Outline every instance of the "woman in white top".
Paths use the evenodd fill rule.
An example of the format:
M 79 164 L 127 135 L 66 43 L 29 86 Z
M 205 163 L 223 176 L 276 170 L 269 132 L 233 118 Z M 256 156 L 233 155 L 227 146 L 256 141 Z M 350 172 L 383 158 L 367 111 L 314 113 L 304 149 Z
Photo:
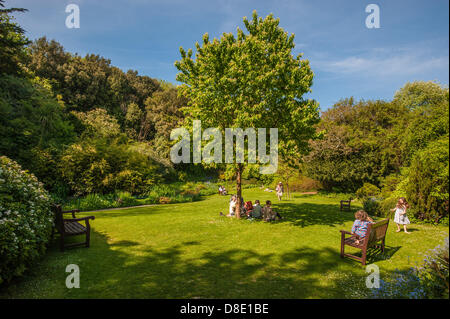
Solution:
M 230 214 L 226 215 L 230 217 L 235 215 L 236 201 L 236 197 L 234 194 L 231 198 L 229 205 L 229 213 Z
M 397 229 L 396 232 L 400 232 L 401 230 L 400 225 L 403 225 L 404 229 L 404 232 L 409 234 L 406 227 L 407 224 L 411 224 L 406 214 L 406 212 L 409 207 L 409 205 L 404 197 L 401 197 L 398 201 L 396 206 L 393 210 L 392 208 L 391 211 L 395 211 L 394 221 L 397 225 Z

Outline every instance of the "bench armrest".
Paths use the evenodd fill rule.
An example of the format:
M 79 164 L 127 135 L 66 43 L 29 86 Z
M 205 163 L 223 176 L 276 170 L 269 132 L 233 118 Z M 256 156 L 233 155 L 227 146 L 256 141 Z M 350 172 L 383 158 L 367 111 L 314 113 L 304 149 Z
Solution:
M 74 222 L 83 221 L 83 220 L 87 222 L 87 224 L 89 219 L 95 220 L 94 219 L 96 218 L 93 216 L 88 216 L 86 217 L 77 218 L 67 219 L 63 219 L 64 222 Z
M 65 211 L 61 211 L 62 214 L 68 214 L 68 213 L 72 214 L 72 217 L 75 218 L 76 218 L 75 213 L 78 213 L 79 211 L 78 209 L 74 209 L 74 210 Z
M 80 211 L 77 209 L 73 209 L 75 210 L 63 211 L 62 210 L 63 215 L 65 213 L 77 213 Z

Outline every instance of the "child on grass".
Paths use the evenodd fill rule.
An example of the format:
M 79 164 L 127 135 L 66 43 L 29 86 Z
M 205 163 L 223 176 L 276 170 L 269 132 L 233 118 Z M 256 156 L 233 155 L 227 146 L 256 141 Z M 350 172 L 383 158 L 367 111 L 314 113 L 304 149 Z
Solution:
M 404 197 L 400 197 L 398 201 L 395 208 L 390 210 L 393 211 L 391 212 L 395 211 L 394 222 L 396 223 L 397 227 L 396 233 L 401 231 L 400 225 L 403 225 L 404 231 L 404 232 L 408 234 L 411 233 L 407 231 L 406 225 L 411 223 L 410 222 L 406 214 L 406 212 L 409 207 L 409 205 Z
M 373 219 L 369 217 L 367 213 L 363 210 L 360 210 L 355 213 L 355 220 L 351 232 L 352 234 L 357 236 L 357 240 L 354 243 L 359 244 L 365 237 L 367 233 L 368 224 L 373 223 Z

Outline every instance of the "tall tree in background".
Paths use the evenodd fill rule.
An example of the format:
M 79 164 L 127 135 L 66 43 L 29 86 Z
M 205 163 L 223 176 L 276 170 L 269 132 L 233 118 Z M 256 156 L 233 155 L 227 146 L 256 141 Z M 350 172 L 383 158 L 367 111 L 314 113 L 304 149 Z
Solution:
M 11 14 L 15 12 L 24 12 L 28 10 L 21 8 L 13 8 L 5 9 L 4 0 L 0 0 L 0 74 L 16 74 L 21 73 L 21 65 L 26 60 L 27 56 L 25 46 L 30 42 L 24 35 L 25 31 L 18 24 L 14 23 Z
M 263 19 L 254 11 L 252 20 L 242 19 L 249 34 L 237 28 L 237 38 L 231 33 L 224 33 L 220 39 L 209 40 L 208 34 L 203 35 L 203 45 L 196 44 L 196 60 L 192 59 L 193 50 L 180 49 L 182 59 L 174 64 L 182 72 L 177 74 L 177 80 L 183 83 L 180 89 L 181 93 L 189 99 L 189 105 L 186 109 L 189 121 L 201 120 L 203 126 L 219 128 L 223 133 L 226 128 L 278 128 L 279 144 L 278 148 L 281 156 L 299 156 L 308 149 L 308 140 L 317 135 L 313 126 L 319 121 L 318 105 L 314 100 L 303 99 L 303 95 L 311 91 L 313 76 L 308 60 L 301 60 L 301 53 L 295 57 L 291 54 L 294 47 L 294 35 L 289 35 L 279 25 L 279 20 L 270 15 Z M 245 163 L 228 164 L 233 165 L 236 171 L 237 197 L 241 198 L 241 177 Z M 240 200 L 235 211 L 240 212 Z M 235 215 L 239 219 L 239 212 Z

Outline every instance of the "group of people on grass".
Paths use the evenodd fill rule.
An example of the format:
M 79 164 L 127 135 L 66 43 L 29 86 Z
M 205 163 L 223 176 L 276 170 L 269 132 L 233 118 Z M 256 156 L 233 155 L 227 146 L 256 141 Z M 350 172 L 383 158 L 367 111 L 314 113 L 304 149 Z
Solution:
M 367 234 L 368 226 L 371 223 L 375 223 L 364 210 L 360 210 L 355 213 L 355 220 L 351 232 L 353 235 L 357 237 L 356 244 L 358 244 L 363 241 Z M 397 228 L 396 233 L 401 231 L 400 225 L 403 225 L 404 231 L 405 233 L 409 234 L 406 225 L 411 224 L 406 214 L 409 207 L 409 205 L 404 197 L 401 197 L 398 201 L 395 208 L 391 209 L 391 212 L 395 212 L 394 218 Z
M 267 200 L 265 205 L 266 206 L 262 207 L 259 200 L 255 200 L 254 206 L 251 201 L 244 202 L 242 197 L 238 198 L 238 195 L 232 195 L 230 199 L 229 208 L 229 213 L 225 216 L 232 217 L 236 216 L 236 207 L 239 200 L 240 202 L 240 217 L 244 217 L 252 220 L 255 219 L 260 219 L 267 222 L 278 220 L 281 220 L 282 218 L 280 214 L 272 209 L 270 200 Z M 221 211 L 220 215 L 224 215 Z
M 259 200 L 255 200 L 254 206 L 251 201 L 244 202 L 243 198 L 238 199 L 237 195 L 232 195 L 230 198 L 229 209 L 229 213 L 225 216 L 232 217 L 236 216 L 236 207 L 239 199 L 240 201 L 240 217 L 244 217 L 250 219 L 260 219 L 268 222 L 282 219 L 281 215 L 273 210 L 271 206 L 271 201 L 267 200 L 263 208 Z M 282 182 L 279 182 L 276 187 L 275 191 L 278 198 L 280 202 L 283 194 L 283 186 Z M 220 185 L 219 188 L 219 195 L 227 195 L 226 190 L 224 186 Z M 219 215 L 224 216 L 224 215 L 221 211 Z M 265 189 L 266 192 L 269 189 Z M 269 190 L 270 192 L 273 190 Z
M 245 217 L 249 219 L 261 219 L 268 222 L 282 219 L 281 215 L 273 210 L 271 206 L 271 201 L 267 199 L 265 206 L 262 207 L 259 200 L 256 200 L 254 206 L 251 201 L 245 202 L 242 197 L 238 199 L 237 195 L 232 195 L 230 199 L 229 208 L 229 213 L 225 216 L 230 217 L 235 216 L 237 203 L 240 199 L 240 211 L 241 217 Z M 362 241 L 366 236 L 369 223 L 374 223 L 374 221 L 364 210 L 360 210 L 355 213 L 355 220 L 352 227 L 351 233 L 357 237 L 357 244 Z M 406 225 L 411 224 L 407 216 L 407 211 L 409 205 L 404 197 L 401 197 L 398 201 L 395 208 L 391 209 L 391 212 L 395 212 L 394 221 L 397 226 L 396 232 L 400 232 L 401 230 L 400 226 L 402 225 L 405 233 L 409 234 Z M 283 186 L 281 182 L 278 182 L 276 189 L 276 195 L 280 201 L 283 193 Z M 222 185 L 219 189 L 219 194 L 225 195 L 223 191 L 227 192 L 224 187 L 221 192 Z M 224 215 L 221 211 L 220 215 Z

